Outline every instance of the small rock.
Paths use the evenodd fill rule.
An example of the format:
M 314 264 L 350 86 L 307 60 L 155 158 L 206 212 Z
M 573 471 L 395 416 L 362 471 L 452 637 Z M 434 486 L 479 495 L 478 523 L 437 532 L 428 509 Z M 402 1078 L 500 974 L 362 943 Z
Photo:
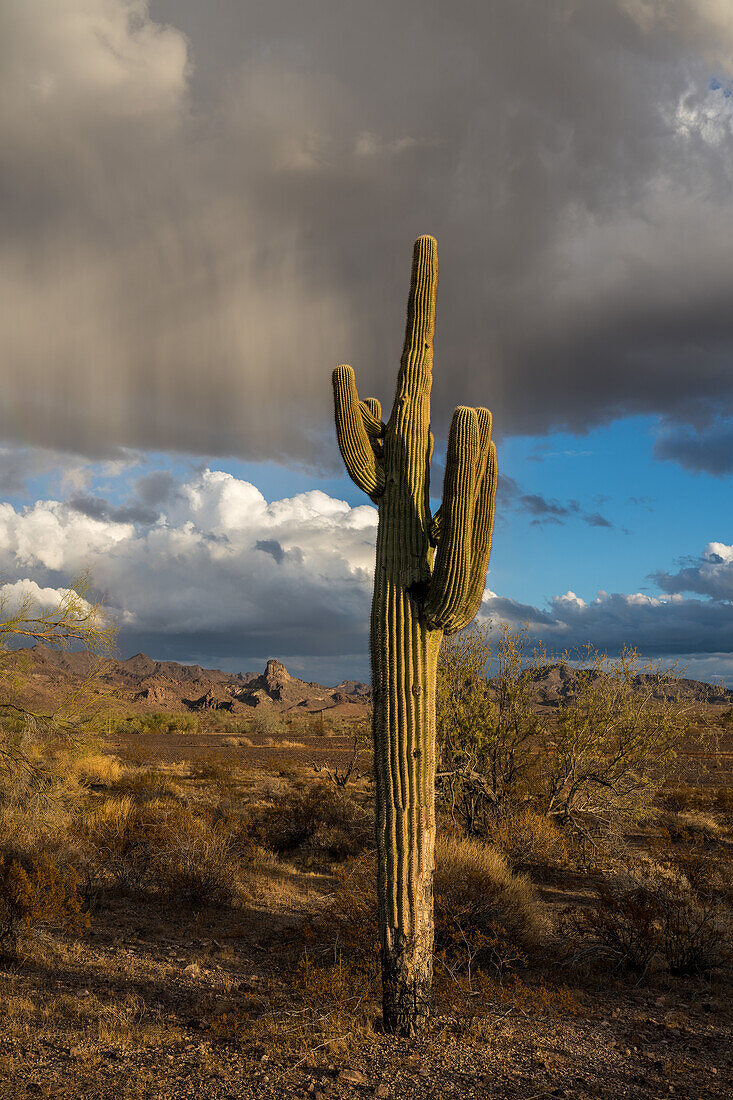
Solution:
M 351 1068 L 343 1068 L 338 1075 L 338 1080 L 347 1083 L 357 1085 L 367 1085 L 367 1078 L 361 1071 Z
M 374 1091 L 374 1095 L 382 1100 L 383 1100 L 389 1096 L 389 1088 L 386 1084 L 382 1083 L 375 1087 Z

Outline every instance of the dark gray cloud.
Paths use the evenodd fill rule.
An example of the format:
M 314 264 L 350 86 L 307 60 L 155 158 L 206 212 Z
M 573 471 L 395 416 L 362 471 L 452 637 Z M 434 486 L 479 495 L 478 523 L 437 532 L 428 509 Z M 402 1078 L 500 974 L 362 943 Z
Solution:
M 678 427 L 664 432 L 655 442 L 654 452 L 657 458 L 676 462 L 694 473 L 704 472 L 721 477 L 733 472 L 733 420 L 715 422 L 698 431 Z
M 160 513 L 154 510 L 135 503 L 118 506 L 111 505 L 106 499 L 85 495 L 77 495 L 71 497 L 67 502 L 66 506 L 72 511 L 89 518 L 111 523 L 122 524 L 133 524 L 150 525 L 156 522 Z
M 500 475 L 497 495 L 499 503 L 503 508 L 524 513 L 532 517 L 531 525 L 561 525 L 570 519 L 577 519 L 592 527 L 612 528 L 613 524 L 598 512 L 587 513 L 576 500 L 571 500 L 564 504 L 555 499 L 551 499 L 537 493 L 525 493 L 515 480 L 505 475 Z
M 257 540 L 254 548 L 269 554 L 276 562 L 277 564 L 281 564 L 285 556 L 285 552 L 279 542 L 273 539 Z
M 168 502 L 176 491 L 177 481 L 168 471 L 153 471 L 138 478 L 135 485 L 135 490 L 141 502 L 149 506 L 162 505 Z
M 653 580 L 663 591 L 673 594 L 688 592 L 710 597 L 715 600 L 733 602 L 733 547 L 720 543 L 710 543 L 701 557 L 691 560 L 676 574 L 660 571 L 652 575 Z
M 328 373 L 341 360 L 356 366 L 362 390 L 390 400 L 399 355 L 411 240 L 424 231 L 438 236 L 442 262 L 435 382 L 435 423 L 443 436 L 455 402 L 489 403 L 501 434 L 580 430 L 628 413 L 660 413 L 676 426 L 733 409 L 731 276 L 733 105 L 723 82 L 733 73 L 733 27 L 727 5 L 709 0 L 556 0 L 418 1 L 348 4 L 170 0 L 6 0 L 0 11 L 0 135 L 6 163 L 0 204 L 0 366 L 3 390 L 0 433 L 11 439 L 108 458 L 135 447 L 333 464 Z
M 576 650 L 590 643 L 604 652 L 617 653 L 625 647 L 634 647 L 646 655 L 680 656 L 688 654 L 730 656 L 733 646 L 733 605 L 718 601 L 675 598 L 661 599 L 638 594 L 600 593 L 595 600 L 587 603 L 570 591 L 564 596 L 552 598 L 546 611 L 497 596 L 485 599 L 481 615 L 485 618 L 505 621 L 518 628 L 526 623 L 532 635 L 553 651 Z

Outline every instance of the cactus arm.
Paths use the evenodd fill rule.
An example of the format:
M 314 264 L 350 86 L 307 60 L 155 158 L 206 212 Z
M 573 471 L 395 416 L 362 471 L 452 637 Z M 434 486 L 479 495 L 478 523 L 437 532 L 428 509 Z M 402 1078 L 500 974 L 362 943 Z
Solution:
M 423 606 L 423 613 L 430 628 L 453 631 L 456 618 L 463 612 L 471 576 L 472 550 L 474 515 L 481 455 L 479 440 L 479 425 L 476 410 L 468 407 L 460 407 L 455 410 L 449 435 L 444 486 L 444 497 L 441 510 L 443 530 L 436 555 L 435 565 L 428 595 Z
M 385 426 L 381 418 L 381 403 L 375 398 L 368 398 L 359 402 L 359 406 L 364 426 L 368 436 L 371 440 L 375 439 L 379 439 L 384 435 Z
M 339 447 L 347 470 L 354 483 L 375 501 L 381 496 L 384 490 L 384 468 L 374 452 L 365 423 L 365 410 L 371 420 L 375 418 L 364 402 L 364 409 L 359 401 L 353 368 L 347 365 L 341 365 L 334 370 L 332 378 L 334 397 L 336 430 Z
M 491 550 L 498 471 L 496 449 L 494 443 L 489 441 L 486 455 L 485 468 L 479 484 L 478 493 L 474 514 L 474 519 L 470 576 L 465 603 L 461 612 L 457 617 L 450 632 L 455 632 L 464 628 L 470 623 L 480 608 L 485 588 L 487 571 Z M 478 410 L 480 421 L 482 412 L 487 410 Z

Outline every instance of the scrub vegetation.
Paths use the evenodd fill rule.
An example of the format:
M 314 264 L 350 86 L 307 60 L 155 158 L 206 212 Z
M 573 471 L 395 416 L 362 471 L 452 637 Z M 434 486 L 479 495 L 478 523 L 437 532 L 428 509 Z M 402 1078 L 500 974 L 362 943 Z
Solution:
M 639 667 L 630 652 L 612 661 L 586 652 L 582 666 L 566 662 L 558 706 L 541 705 L 535 690 L 545 657 L 529 652 L 526 637 L 473 631 L 443 645 L 438 672 L 438 766 L 433 1009 L 423 1037 L 399 1040 L 383 1033 L 377 919 L 374 779 L 364 717 L 347 721 L 286 716 L 237 736 L 227 715 L 208 714 L 181 739 L 176 723 L 155 718 L 158 741 L 99 712 L 39 724 L 19 711 L 4 716 L 0 813 L 0 1094 L 102 1097 L 493 1096 L 726 1096 L 731 1090 L 731 914 L 733 910 L 733 783 L 729 707 L 700 705 L 674 676 Z

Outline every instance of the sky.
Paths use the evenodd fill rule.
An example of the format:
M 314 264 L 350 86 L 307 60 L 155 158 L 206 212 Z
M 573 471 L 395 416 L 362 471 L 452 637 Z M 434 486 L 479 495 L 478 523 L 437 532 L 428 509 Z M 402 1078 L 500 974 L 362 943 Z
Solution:
M 432 0 L 357 4 L 318 0 L 5 0 L 0 9 L 0 384 L 0 594 L 12 601 L 24 585 L 47 602 L 86 569 L 119 623 L 119 651 L 248 671 L 277 656 L 297 675 L 327 683 L 368 676 L 367 633 L 377 512 L 342 471 L 332 425 L 330 372 L 341 361 L 354 365 L 362 394 L 391 402 L 401 347 L 412 242 L 422 232 L 438 238 L 440 269 L 433 394 L 434 490 L 439 495 L 446 430 L 455 404 L 486 404 L 493 410 L 500 474 L 494 548 L 480 620 L 527 626 L 539 642 L 558 652 L 590 643 L 612 654 L 626 644 L 704 677 L 733 681 L 733 21 L 729 0 Z

